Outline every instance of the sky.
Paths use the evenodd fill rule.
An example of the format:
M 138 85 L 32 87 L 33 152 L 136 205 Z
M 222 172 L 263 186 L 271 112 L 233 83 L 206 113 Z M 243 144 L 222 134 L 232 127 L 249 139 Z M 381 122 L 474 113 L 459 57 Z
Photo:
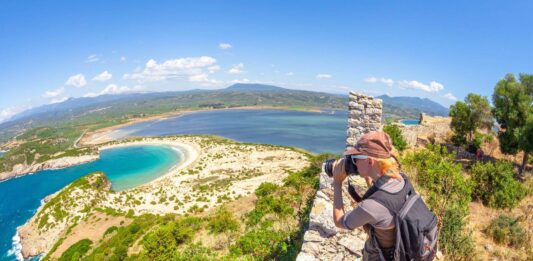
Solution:
M 409 96 L 428 98 L 447 106 L 473 92 L 490 97 L 496 83 L 508 73 L 533 73 L 533 1 L 298 1 L 46 1 L 2 0 L 0 4 L 0 121 L 4 121 L 15 114 L 32 107 L 64 101 L 70 97 L 88 97 L 106 94 L 224 88 L 236 82 L 270 84 L 287 88 L 345 94 L 352 90 L 372 95 Z

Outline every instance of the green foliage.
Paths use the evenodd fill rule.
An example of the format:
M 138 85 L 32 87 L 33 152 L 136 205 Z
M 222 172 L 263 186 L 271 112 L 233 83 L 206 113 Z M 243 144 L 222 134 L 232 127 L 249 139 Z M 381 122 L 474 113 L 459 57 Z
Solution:
M 529 242 L 527 233 L 525 229 L 521 226 L 518 218 L 514 218 L 505 214 L 501 214 L 496 218 L 492 220 L 484 232 L 491 237 L 496 243 L 505 245 L 513 247 L 518 247 L 525 246 Z
M 384 126 L 383 131 L 387 133 L 390 137 L 392 141 L 393 145 L 397 150 L 401 152 L 407 148 L 407 143 L 404 138 L 399 127 L 397 125 L 392 124 Z
M 433 145 L 429 145 L 426 149 L 406 154 L 401 160 L 403 166 L 411 175 L 412 179 L 423 196 L 428 206 L 436 215 L 439 220 L 439 245 L 448 258 L 452 259 L 467 259 L 474 249 L 472 238 L 466 231 L 466 217 L 469 213 L 468 204 L 471 200 L 471 196 L 472 185 L 461 171 L 461 165 L 454 163 L 455 155 L 447 152 L 445 147 Z
M 271 194 L 276 191 L 279 187 L 278 185 L 269 182 L 265 182 L 261 184 L 260 185 L 256 190 L 255 193 L 257 197 L 263 197 Z
M 492 117 L 490 113 L 490 106 L 486 97 L 471 93 L 465 98 L 465 102 L 457 101 L 454 105 L 450 106 L 449 116 L 452 116 L 451 127 L 454 132 L 454 136 L 451 138 L 455 145 L 460 145 L 475 146 L 475 144 L 471 144 L 477 129 L 482 128 L 486 128 L 490 129 L 492 126 Z
M 475 185 L 473 191 L 473 195 L 487 205 L 494 208 L 512 208 L 517 206 L 520 202 L 520 200 L 526 196 L 526 188 L 519 182 L 514 179 L 514 173 L 512 163 L 502 160 L 494 163 L 490 162 L 485 163 L 477 162 L 470 168 L 471 177 Z
M 519 151 L 525 151 L 523 163 L 519 173 L 521 173 L 527 161 L 528 154 L 533 151 L 533 139 L 531 139 L 533 127 L 533 106 L 531 106 L 533 100 L 533 96 L 531 92 L 531 79 L 533 76 L 525 74 L 520 74 L 520 82 L 512 74 L 508 74 L 506 77 L 498 82 L 494 90 L 492 98 L 494 106 L 493 115 L 504 131 L 501 131 L 498 136 L 500 143 L 500 148 L 503 153 L 510 154 L 515 154 Z
M 234 232 L 239 230 L 240 225 L 231 212 L 230 212 L 224 207 L 220 207 L 214 215 L 209 218 L 209 221 L 207 226 L 210 232 L 216 234 L 227 232 Z
M 259 260 L 264 260 L 269 259 L 280 256 L 280 253 L 276 253 L 281 251 L 281 244 L 286 236 L 284 233 L 280 233 L 280 231 L 275 231 L 271 229 L 261 228 L 259 229 L 255 229 L 248 232 L 239 238 L 237 242 L 230 249 L 230 253 L 234 256 L 251 256 Z
M 171 260 L 178 251 L 178 246 L 190 242 L 197 231 L 201 229 L 202 223 L 201 219 L 194 217 L 187 217 L 176 221 L 171 221 L 161 225 L 144 237 L 142 243 L 146 252 L 146 256 L 151 260 Z
M 155 224 L 165 222 L 162 218 L 156 215 L 144 214 L 136 217 L 130 225 L 118 228 L 115 233 L 111 234 L 111 236 L 101 243 L 86 257 L 82 260 L 102 260 L 105 255 L 105 260 L 123 260 L 127 255 L 127 249 L 130 247 L 150 229 Z
M 65 252 L 63 252 L 59 259 L 59 261 L 67 261 L 80 260 L 80 258 L 86 254 L 90 249 L 93 242 L 91 240 L 87 239 L 83 239 L 70 246 Z

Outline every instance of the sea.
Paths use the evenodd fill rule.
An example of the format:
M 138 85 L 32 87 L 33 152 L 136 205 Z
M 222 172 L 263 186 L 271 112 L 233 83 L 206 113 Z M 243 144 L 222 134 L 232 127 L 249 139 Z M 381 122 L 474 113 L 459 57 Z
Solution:
M 203 134 L 216 135 L 242 142 L 262 143 L 298 147 L 313 153 L 332 153 L 339 154 L 344 151 L 347 125 L 347 111 L 308 112 L 284 110 L 245 110 L 229 109 L 189 113 L 169 118 L 138 123 L 121 128 L 110 134 L 113 139 L 142 136 L 161 136 L 187 134 Z M 84 164 L 56 170 L 46 170 L 0 182 L 0 260 L 16 260 L 19 249 L 16 227 L 22 225 L 35 213 L 43 198 L 57 191 L 82 176 L 95 171 L 104 171 L 112 183 L 112 189 L 116 191 L 134 187 L 154 179 L 165 173 L 183 159 L 183 155 L 166 146 L 137 146 L 119 147 L 101 151 L 100 160 Z

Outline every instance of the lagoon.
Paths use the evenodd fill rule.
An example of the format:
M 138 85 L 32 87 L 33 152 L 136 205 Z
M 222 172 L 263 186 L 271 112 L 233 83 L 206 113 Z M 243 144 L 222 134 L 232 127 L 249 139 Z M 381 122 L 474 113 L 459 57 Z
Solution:
M 100 151 L 100 159 L 88 163 L 61 169 L 40 171 L 33 174 L 11 179 L 0 183 L 0 260 L 14 260 L 16 256 L 7 254 L 12 247 L 12 238 L 16 232 L 16 227 L 26 222 L 36 211 L 44 197 L 55 192 L 82 176 L 95 171 L 104 171 L 111 182 L 113 191 L 118 191 L 134 187 L 148 182 L 164 174 L 184 159 L 183 154 L 168 146 L 160 145 L 134 145 L 107 149 Z
M 341 153 L 345 147 L 347 123 L 347 111 L 313 112 L 278 110 L 259 110 L 229 109 L 227 110 L 217 110 L 191 113 L 163 119 L 144 122 L 135 124 L 118 129 L 109 136 L 114 139 L 118 139 L 136 136 L 158 136 L 184 134 L 207 134 L 221 136 L 242 142 L 263 143 L 303 148 L 311 152 L 318 153 L 328 152 L 335 153 Z

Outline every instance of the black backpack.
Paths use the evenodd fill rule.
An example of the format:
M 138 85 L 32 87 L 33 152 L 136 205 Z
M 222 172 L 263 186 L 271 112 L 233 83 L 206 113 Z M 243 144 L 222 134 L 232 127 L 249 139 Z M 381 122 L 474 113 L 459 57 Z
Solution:
M 405 184 L 402 190 L 396 193 L 389 193 L 379 188 L 388 181 L 390 177 L 384 176 L 377 180 L 372 187 L 369 188 L 362 199 L 373 199 L 388 209 L 394 216 L 396 228 L 396 242 L 393 255 L 395 260 L 403 261 L 406 260 L 433 260 L 437 251 L 437 241 L 438 237 L 437 220 L 436 216 L 429 210 L 423 200 L 415 191 L 408 178 L 403 173 L 401 174 L 405 181 Z M 374 233 L 371 232 L 371 240 L 377 243 Z M 381 260 L 385 260 L 383 254 L 380 249 Z M 373 231 L 373 227 L 367 226 L 370 231 Z

